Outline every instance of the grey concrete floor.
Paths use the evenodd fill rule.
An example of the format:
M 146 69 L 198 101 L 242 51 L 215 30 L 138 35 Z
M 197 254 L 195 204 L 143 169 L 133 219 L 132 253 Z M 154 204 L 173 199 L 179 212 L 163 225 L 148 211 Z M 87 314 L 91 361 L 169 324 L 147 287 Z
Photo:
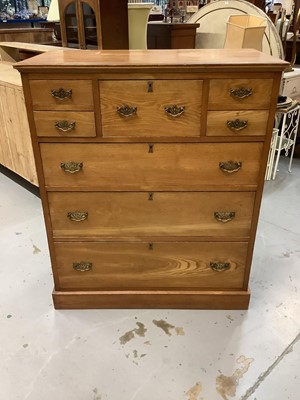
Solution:
M 283 158 L 275 181 L 266 182 L 251 274 L 251 300 L 249 311 L 107 310 L 55 311 L 51 302 L 52 279 L 40 199 L 0 172 L 0 400 L 7 400 L 199 400 L 300 400 L 300 171 L 300 160 L 295 158 L 292 173 L 287 172 L 287 160 Z

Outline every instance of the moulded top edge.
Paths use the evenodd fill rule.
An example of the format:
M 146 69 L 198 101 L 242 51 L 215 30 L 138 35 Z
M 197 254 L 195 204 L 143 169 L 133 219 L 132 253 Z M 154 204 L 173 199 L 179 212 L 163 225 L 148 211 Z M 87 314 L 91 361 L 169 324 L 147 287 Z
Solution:
M 181 50 L 73 50 L 62 50 L 41 54 L 15 64 L 14 67 L 20 71 L 24 71 L 39 68 L 68 68 L 77 69 L 84 68 L 88 69 L 105 68 L 139 68 L 143 69 L 151 67 L 156 68 L 182 67 L 201 68 L 205 69 L 210 68 L 214 69 L 221 68 L 241 70 L 252 68 L 275 70 L 284 70 L 290 64 L 282 60 L 252 49 L 183 49 Z

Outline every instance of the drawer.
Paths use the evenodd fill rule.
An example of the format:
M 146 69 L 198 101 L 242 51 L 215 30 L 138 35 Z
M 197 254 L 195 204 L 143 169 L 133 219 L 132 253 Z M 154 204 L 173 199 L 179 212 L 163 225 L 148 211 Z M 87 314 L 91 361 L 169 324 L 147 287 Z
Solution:
M 231 136 L 235 137 L 246 136 L 263 136 L 266 134 L 269 112 L 265 110 L 246 111 L 243 110 L 239 111 L 208 111 L 207 118 L 207 123 L 206 136 Z
M 48 199 L 54 238 L 75 237 L 93 237 L 97 236 L 124 237 L 136 236 L 140 237 L 153 236 L 202 236 L 249 237 L 255 194 L 254 192 L 212 192 L 138 192 L 114 192 L 88 193 L 76 192 L 69 193 L 49 192 Z
M 93 111 L 94 105 L 93 99 L 92 80 L 30 80 L 30 87 L 33 104 L 33 110 L 88 110 Z
M 183 288 L 187 290 L 191 288 L 224 289 L 242 288 L 248 243 L 228 242 L 212 242 L 190 243 L 185 242 L 161 243 L 78 243 L 57 242 L 55 246 L 56 263 L 58 272 L 60 289 L 104 290 L 119 289 L 162 289 Z
M 79 188 L 83 190 L 115 190 L 119 191 L 134 190 L 177 190 L 181 191 L 190 190 L 208 190 L 212 189 L 237 190 L 241 186 L 250 190 L 256 188 L 260 165 L 263 143 L 203 143 L 167 144 L 163 143 L 149 144 L 66 144 L 51 143 L 41 143 L 40 145 L 45 183 L 48 189 L 56 190 L 55 188 L 75 190 Z
M 210 81 L 209 88 L 209 93 L 208 110 L 219 110 L 262 109 L 268 109 L 270 105 L 273 83 L 272 79 L 214 79 Z
M 102 121 L 102 128 L 103 136 L 131 136 L 135 137 L 142 136 L 200 136 L 200 124 L 202 93 L 202 81 L 198 80 L 154 80 L 152 81 L 142 80 L 136 81 L 102 81 L 99 83 L 100 87 L 100 97 Z
M 77 111 L 79 112 L 65 111 L 33 111 L 37 136 L 42 137 L 48 136 L 53 137 L 96 137 L 95 117 L 93 112 L 85 112 Z

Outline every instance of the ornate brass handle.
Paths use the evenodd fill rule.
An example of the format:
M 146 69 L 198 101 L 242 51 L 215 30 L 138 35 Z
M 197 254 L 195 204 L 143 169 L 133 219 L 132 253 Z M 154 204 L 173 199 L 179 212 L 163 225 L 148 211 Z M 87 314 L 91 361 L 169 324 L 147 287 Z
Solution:
M 93 263 L 89 262 L 82 261 L 78 263 L 73 263 L 73 269 L 77 271 L 84 272 L 90 271 L 92 268 Z
M 221 162 L 219 164 L 219 168 L 224 172 L 228 173 L 232 173 L 236 172 L 240 170 L 242 166 L 242 162 L 240 162 L 229 160 L 231 161 Z
M 252 95 L 252 88 L 248 88 L 240 87 L 242 88 L 234 89 L 230 89 L 230 94 L 231 96 L 239 99 L 243 99 L 248 97 Z
M 230 269 L 230 263 L 228 262 L 210 262 L 210 268 L 215 271 L 220 272 L 225 271 L 229 269 Z
M 136 115 L 137 113 L 137 107 L 133 106 L 123 105 L 119 107 L 117 107 L 117 111 L 119 115 L 121 115 L 123 117 L 131 117 Z
M 82 170 L 83 166 L 83 163 L 81 162 L 74 162 L 70 161 L 72 162 L 63 162 L 61 163 L 61 167 L 65 172 L 72 173 L 76 173 Z
M 225 223 L 231 221 L 235 216 L 235 212 L 231 212 L 233 211 L 229 212 L 214 212 L 214 216 L 216 220 Z
M 60 88 L 56 90 L 51 90 L 51 95 L 56 99 L 62 101 L 67 99 L 71 99 L 72 97 L 72 89 L 68 89 Z
M 169 106 L 164 107 L 164 111 L 166 112 L 168 116 L 173 117 L 177 117 L 181 116 L 184 112 L 185 110 L 185 106 L 171 105 Z
M 67 216 L 71 221 L 80 222 L 86 220 L 88 217 L 88 212 L 82 211 L 84 212 L 79 211 L 75 211 L 73 212 L 69 212 L 68 211 Z
M 67 132 L 72 130 L 76 128 L 75 127 L 76 123 L 74 122 L 69 121 L 65 120 L 61 120 L 59 121 L 55 121 L 55 128 L 63 132 Z
M 227 127 L 235 131 L 239 131 L 245 129 L 248 125 L 248 121 L 246 120 L 234 119 L 236 120 L 228 120 L 227 123 Z

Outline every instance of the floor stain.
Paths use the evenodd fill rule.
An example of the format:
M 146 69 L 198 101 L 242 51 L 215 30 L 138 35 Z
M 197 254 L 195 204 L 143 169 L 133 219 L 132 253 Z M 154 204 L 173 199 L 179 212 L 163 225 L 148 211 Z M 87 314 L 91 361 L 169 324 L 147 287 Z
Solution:
M 144 325 L 143 323 L 137 322 L 136 323 L 138 327 L 127 332 L 119 338 L 121 344 L 123 344 L 123 345 L 127 343 L 135 337 L 135 334 L 141 337 L 144 337 L 147 330 Z
M 187 397 L 188 395 L 188 400 L 198 400 L 198 397 L 202 389 L 202 386 L 200 382 L 198 382 L 191 388 L 186 393 Z
M 149 341 L 145 341 L 144 344 L 147 345 L 151 345 L 151 342 Z
M 21 235 L 23 233 L 21 232 L 15 232 L 16 235 Z
M 94 395 L 93 400 L 101 400 L 102 398 L 101 394 L 98 394 L 98 390 L 99 389 L 95 388 L 93 390 Z
M 177 327 L 176 326 L 175 331 L 178 336 L 184 336 L 185 334 L 184 329 L 181 327 Z
M 37 254 L 42 251 L 35 245 L 33 245 L 33 254 Z
M 229 314 L 225 316 L 227 317 L 226 318 L 230 320 L 231 322 L 234 321 L 233 317 Z
M 137 350 L 133 350 L 133 354 L 134 358 L 137 358 L 138 357 L 138 353 Z
M 184 334 L 184 329 L 181 327 L 176 327 L 163 320 L 153 320 L 154 325 L 155 325 L 160 328 L 169 336 L 171 336 L 171 332 L 170 331 L 171 329 L 175 329 L 176 334 L 179 335 L 183 336 L 185 333 Z
M 221 395 L 224 400 L 228 400 L 228 396 L 233 397 L 236 395 L 236 390 L 240 380 L 248 370 L 251 363 L 255 360 L 252 358 L 247 358 L 242 355 L 236 360 L 238 364 L 242 364 L 242 367 L 235 370 L 232 376 L 226 376 L 222 374 L 216 378 L 216 388 L 217 392 Z
M 7 317 L 7 319 L 12 318 L 12 315 L 8 314 Z
M 27 348 L 28 346 L 28 344 L 23 344 L 23 348 Z

